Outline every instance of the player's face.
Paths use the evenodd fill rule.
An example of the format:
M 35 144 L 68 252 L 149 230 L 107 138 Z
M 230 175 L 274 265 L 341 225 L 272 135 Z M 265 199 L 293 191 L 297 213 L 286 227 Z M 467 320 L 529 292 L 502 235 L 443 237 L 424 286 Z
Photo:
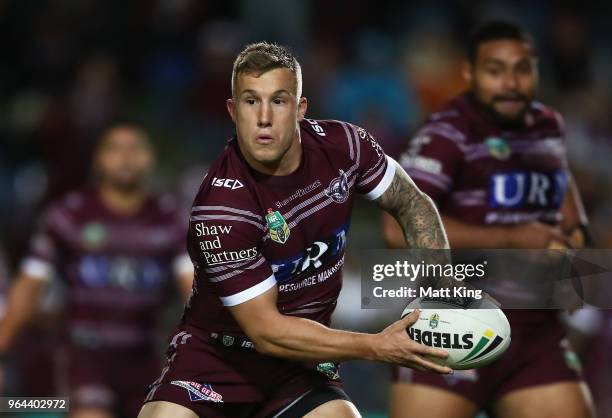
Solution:
M 515 40 L 495 40 L 480 44 L 475 62 L 466 66 L 465 75 L 477 100 L 489 110 L 499 122 L 514 124 L 521 122 L 530 102 L 534 98 L 538 80 L 537 61 L 529 44 Z
M 147 176 L 152 169 L 154 157 L 146 134 L 137 128 L 125 125 L 114 128 L 106 134 L 97 152 L 96 159 L 96 167 L 102 183 L 125 190 L 135 189 L 142 187 Z
M 259 74 L 244 73 L 237 76 L 236 97 L 227 101 L 228 110 L 236 126 L 237 136 L 241 151 L 250 165 L 254 168 L 268 174 L 287 174 L 298 167 L 301 156 L 299 123 L 304 117 L 307 105 L 306 99 L 297 97 L 296 77 L 288 68 L 278 68 Z

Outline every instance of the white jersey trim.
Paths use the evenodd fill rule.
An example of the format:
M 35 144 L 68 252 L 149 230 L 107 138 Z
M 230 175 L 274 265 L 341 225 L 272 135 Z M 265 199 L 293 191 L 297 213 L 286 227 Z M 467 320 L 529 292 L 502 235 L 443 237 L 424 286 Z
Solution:
M 54 267 L 50 262 L 37 258 L 32 257 L 28 257 L 23 260 L 21 267 L 21 271 L 26 275 L 33 278 L 45 281 L 49 281 L 52 277 L 54 272 Z
M 261 282 L 256 285 L 233 295 L 225 297 L 220 297 L 221 301 L 224 306 L 234 306 L 243 303 L 256 297 L 265 292 L 277 284 L 276 280 L 273 274 L 265 280 Z
M 384 176 L 375 188 L 368 193 L 363 196 L 369 200 L 374 200 L 380 197 L 389 187 L 395 175 L 397 163 L 392 157 L 386 156 L 387 160 L 387 165 Z

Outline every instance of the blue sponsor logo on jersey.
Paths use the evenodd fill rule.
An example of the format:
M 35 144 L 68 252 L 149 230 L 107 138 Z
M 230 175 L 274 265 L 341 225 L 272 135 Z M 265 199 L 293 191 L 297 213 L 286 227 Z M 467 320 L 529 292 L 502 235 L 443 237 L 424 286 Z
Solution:
M 115 257 L 102 255 L 87 255 L 80 260 L 78 266 L 78 275 L 81 283 L 90 288 L 118 288 L 130 291 L 160 288 L 164 285 L 164 278 L 170 274 L 169 268 L 156 259 L 150 258 Z
M 550 208 L 560 208 L 567 186 L 567 174 L 562 170 L 547 173 L 531 171 L 512 171 L 493 174 L 490 178 L 488 202 L 490 208 L 523 208 L 527 207 Z
M 332 236 L 321 240 L 317 240 L 310 245 L 306 250 L 295 256 L 284 260 L 275 260 L 270 263 L 277 282 L 282 282 L 287 281 L 298 275 L 307 274 L 323 266 L 329 260 L 341 254 L 346 245 L 346 236 L 349 226 L 348 222 L 336 230 Z

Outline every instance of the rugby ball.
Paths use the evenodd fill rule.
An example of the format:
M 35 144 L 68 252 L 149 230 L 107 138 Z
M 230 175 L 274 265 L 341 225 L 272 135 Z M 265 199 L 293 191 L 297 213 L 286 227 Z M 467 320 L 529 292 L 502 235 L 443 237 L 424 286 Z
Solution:
M 407 328 L 407 333 L 416 342 L 445 350 L 449 353 L 448 359 L 429 358 L 435 362 L 458 370 L 480 368 L 498 359 L 507 349 L 511 340 L 511 331 L 509 323 L 503 312 L 493 303 L 486 299 L 479 300 L 464 298 L 460 300 L 455 299 L 427 298 L 418 298 L 409 304 L 402 313 L 402 319 L 416 308 L 420 309 L 420 317 L 411 327 Z

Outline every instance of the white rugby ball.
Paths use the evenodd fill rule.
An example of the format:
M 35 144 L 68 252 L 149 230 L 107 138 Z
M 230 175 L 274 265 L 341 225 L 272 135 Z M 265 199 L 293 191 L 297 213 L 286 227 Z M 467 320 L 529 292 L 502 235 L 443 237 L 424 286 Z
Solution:
M 509 323 L 505 315 L 497 306 L 487 299 L 476 300 L 472 299 L 455 300 L 449 299 L 419 298 L 409 304 L 402 313 L 402 319 L 416 308 L 420 309 L 420 315 L 416 323 L 407 329 L 409 336 L 416 342 L 445 350 L 449 353 L 448 359 L 429 358 L 435 362 L 457 370 L 478 368 L 486 365 L 498 359 L 507 349 L 511 340 L 511 331 Z

